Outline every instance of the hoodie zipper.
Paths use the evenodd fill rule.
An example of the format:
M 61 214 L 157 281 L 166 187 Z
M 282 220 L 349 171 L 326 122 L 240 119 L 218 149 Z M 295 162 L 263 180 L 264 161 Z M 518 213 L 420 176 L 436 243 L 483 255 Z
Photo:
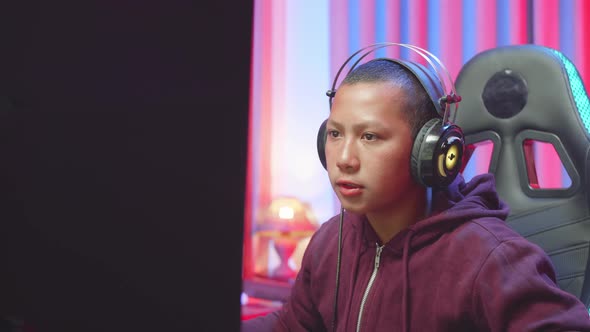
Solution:
M 381 253 L 383 249 L 384 245 L 380 246 L 377 243 L 374 268 L 369 280 L 368 284 L 363 295 L 360 307 L 359 312 L 356 331 L 359 332 L 360 330 L 362 316 L 364 308 L 367 298 L 375 279 L 379 266 Z

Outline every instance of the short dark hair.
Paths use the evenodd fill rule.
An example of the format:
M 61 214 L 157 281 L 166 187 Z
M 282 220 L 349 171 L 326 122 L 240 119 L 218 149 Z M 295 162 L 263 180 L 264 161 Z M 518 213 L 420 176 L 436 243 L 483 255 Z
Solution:
M 398 63 L 385 59 L 375 59 L 358 66 L 342 80 L 342 85 L 350 85 L 363 82 L 367 83 L 384 82 L 390 82 L 403 88 L 406 94 L 407 119 L 410 126 L 413 138 L 415 138 L 419 131 L 425 123 L 434 118 L 440 118 L 432 101 L 423 87 L 416 77 L 407 69 Z

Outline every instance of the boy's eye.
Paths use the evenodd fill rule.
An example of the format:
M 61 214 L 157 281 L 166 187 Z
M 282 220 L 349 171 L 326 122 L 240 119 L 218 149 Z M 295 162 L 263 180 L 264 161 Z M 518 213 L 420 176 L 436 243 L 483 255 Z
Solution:
M 339 137 L 340 133 L 338 131 L 334 130 L 329 130 L 328 132 L 328 136 L 335 138 Z
M 362 137 L 362 138 L 366 140 L 371 141 L 375 140 L 378 137 L 374 134 L 370 133 L 364 133 Z

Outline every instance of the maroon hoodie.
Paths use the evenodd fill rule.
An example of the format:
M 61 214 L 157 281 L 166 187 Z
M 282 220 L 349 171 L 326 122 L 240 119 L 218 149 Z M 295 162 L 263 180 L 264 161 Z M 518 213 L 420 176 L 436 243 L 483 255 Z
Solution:
M 335 299 L 339 217 L 335 217 L 323 224 L 310 241 L 289 300 L 278 312 L 259 318 L 244 322 L 242 331 L 503 331 L 590 331 L 590 321 L 587 310 L 577 298 L 559 289 L 556 285 L 552 264 L 542 249 L 524 239 L 504 223 L 509 208 L 499 199 L 495 190 L 493 176 L 485 173 L 466 184 L 460 176 L 448 189 L 434 194 L 434 213 L 429 217 L 416 223 L 398 234 L 383 246 L 366 218 L 344 212 L 342 255 L 335 330 L 332 326 Z

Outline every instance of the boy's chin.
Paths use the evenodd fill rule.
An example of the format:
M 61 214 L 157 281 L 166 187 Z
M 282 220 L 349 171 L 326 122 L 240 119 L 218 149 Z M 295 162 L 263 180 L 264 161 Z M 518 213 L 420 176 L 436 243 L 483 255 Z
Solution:
M 365 213 L 365 211 L 362 207 L 356 206 L 352 204 L 346 204 L 346 202 L 343 203 L 341 200 L 341 205 L 344 210 L 349 213 L 358 214 L 356 215 L 361 215 Z

